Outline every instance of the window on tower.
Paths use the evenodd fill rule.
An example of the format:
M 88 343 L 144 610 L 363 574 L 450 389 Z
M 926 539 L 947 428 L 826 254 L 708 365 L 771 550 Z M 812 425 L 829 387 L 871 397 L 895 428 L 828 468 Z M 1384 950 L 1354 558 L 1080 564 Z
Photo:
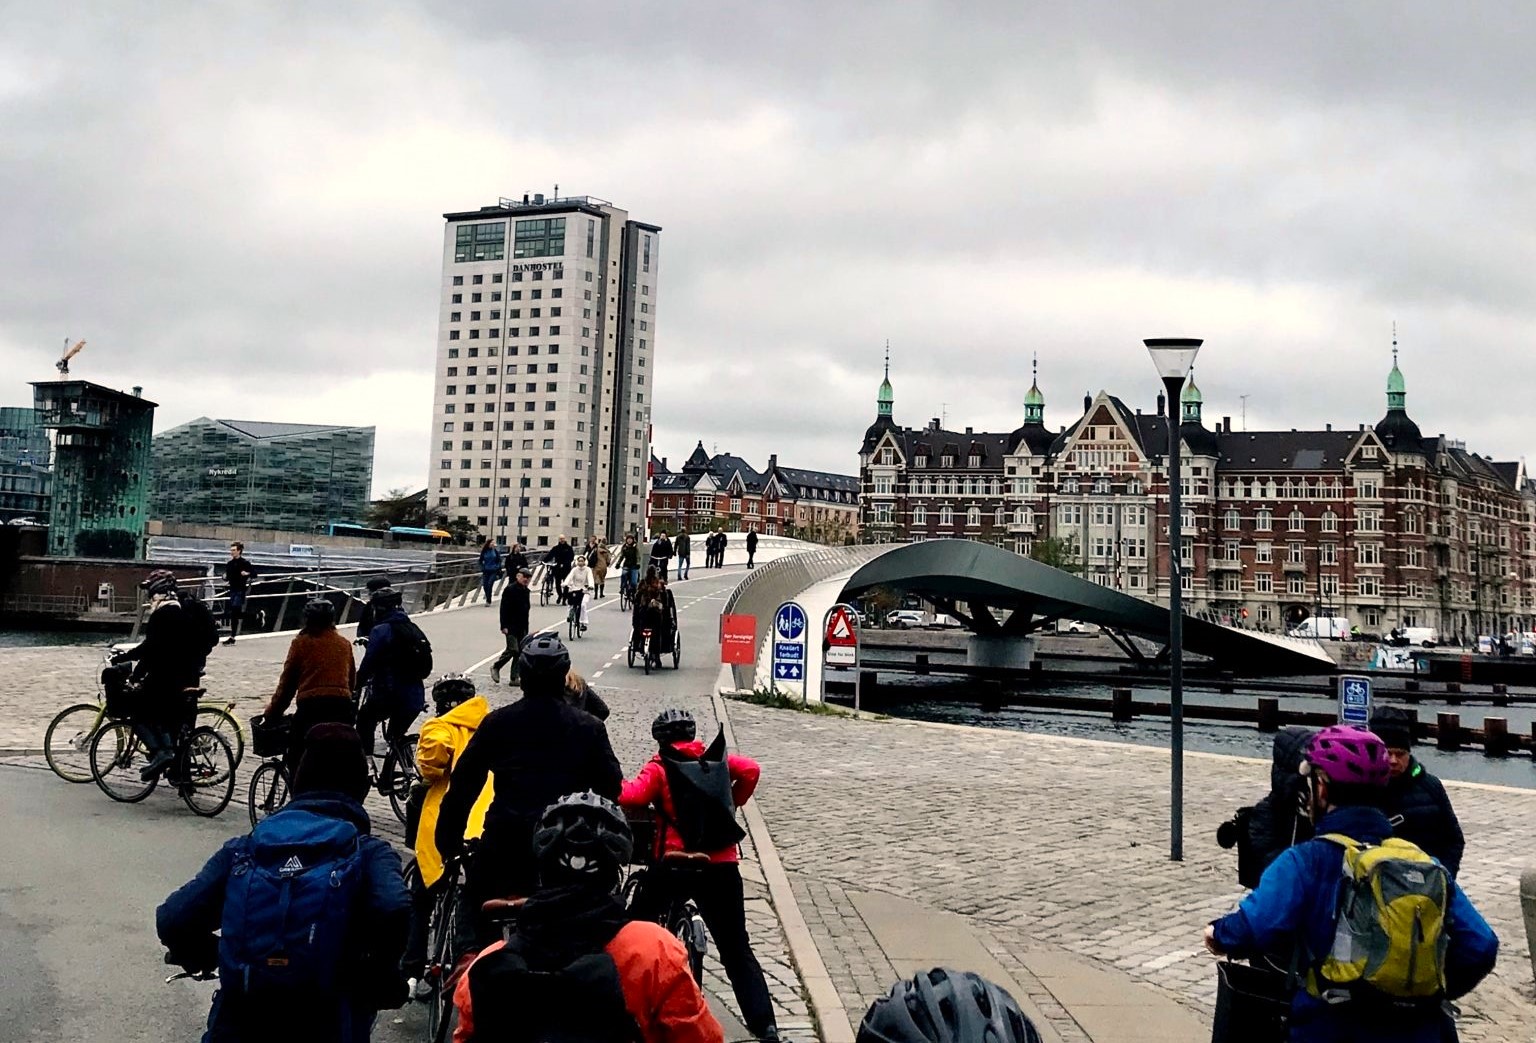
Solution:
M 506 227 L 504 221 L 475 224 L 462 224 L 456 229 L 455 250 L 455 262 L 502 260 L 505 255 Z
M 520 220 L 516 222 L 514 249 L 514 258 L 554 256 L 563 256 L 566 218 L 557 218 Z

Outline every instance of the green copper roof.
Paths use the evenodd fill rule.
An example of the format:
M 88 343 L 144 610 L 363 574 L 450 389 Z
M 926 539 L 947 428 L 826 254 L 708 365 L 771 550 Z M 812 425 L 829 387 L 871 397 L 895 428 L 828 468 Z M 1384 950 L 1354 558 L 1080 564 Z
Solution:
M 1187 381 L 1180 397 L 1181 403 L 1188 404 L 1194 403 L 1203 404 L 1203 396 L 1191 375 Z
M 1389 375 L 1386 389 L 1389 394 L 1402 394 L 1406 392 L 1405 380 L 1401 371 L 1395 363 Z
M 1045 401 L 1042 393 L 1036 384 L 1033 384 L 1026 395 L 1024 402 L 1025 406 L 1043 406 Z

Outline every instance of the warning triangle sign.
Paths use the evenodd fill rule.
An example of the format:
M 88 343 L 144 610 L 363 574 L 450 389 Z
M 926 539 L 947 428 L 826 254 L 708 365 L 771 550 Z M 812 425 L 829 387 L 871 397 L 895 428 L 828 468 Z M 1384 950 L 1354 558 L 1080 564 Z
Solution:
M 856 635 L 853 624 L 846 610 L 839 606 L 832 614 L 828 622 L 826 637 L 827 643 L 832 646 L 853 647 L 856 643 Z

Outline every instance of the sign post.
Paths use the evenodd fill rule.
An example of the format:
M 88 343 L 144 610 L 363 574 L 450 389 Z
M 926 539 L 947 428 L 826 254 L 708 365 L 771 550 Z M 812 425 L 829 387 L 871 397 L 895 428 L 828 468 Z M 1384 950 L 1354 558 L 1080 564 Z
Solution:
M 1339 706 L 1339 723 L 1367 727 L 1370 719 L 1372 702 L 1372 681 L 1367 677 L 1351 675 L 1345 675 L 1338 678 Z
M 798 691 L 803 697 L 806 662 L 805 645 L 807 618 L 805 611 L 798 603 L 791 601 L 781 604 L 775 613 L 772 639 L 772 664 L 771 687 L 776 692 L 782 688 L 791 693 Z
M 851 667 L 854 671 L 854 703 L 855 717 L 859 715 L 860 701 L 859 666 L 860 662 L 857 616 L 851 605 L 839 604 L 830 608 L 823 619 L 823 662 L 821 692 L 822 701 L 826 700 L 826 667 Z

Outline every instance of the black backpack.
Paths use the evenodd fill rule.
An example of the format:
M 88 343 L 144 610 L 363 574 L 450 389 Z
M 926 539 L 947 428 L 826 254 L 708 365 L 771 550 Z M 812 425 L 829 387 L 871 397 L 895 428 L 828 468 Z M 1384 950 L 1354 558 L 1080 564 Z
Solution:
M 642 1039 L 639 1029 L 626 1007 L 621 983 L 614 961 L 604 950 L 580 956 L 562 968 L 549 970 L 530 967 L 520 939 L 515 933 L 505 946 L 476 960 L 469 972 L 476 1038 L 508 1043 L 629 1043 Z
M 396 661 L 404 675 L 416 680 L 424 680 L 434 672 L 432 645 L 422 630 L 414 623 L 406 619 L 391 622 L 392 642 L 395 646 Z
M 701 757 L 695 759 L 669 746 L 662 746 L 661 757 L 676 818 L 672 823 L 689 851 L 710 853 L 730 847 L 740 842 L 746 835 L 736 820 L 736 812 L 722 728 Z
M 177 599 L 183 610 L 183 623 L 188 644 L 200 654 L 205 655 L 218 645 L 220 634 L 218 623 L 213 613 L 206 603 L 194 595 L 186 592 L 178 592 Z

